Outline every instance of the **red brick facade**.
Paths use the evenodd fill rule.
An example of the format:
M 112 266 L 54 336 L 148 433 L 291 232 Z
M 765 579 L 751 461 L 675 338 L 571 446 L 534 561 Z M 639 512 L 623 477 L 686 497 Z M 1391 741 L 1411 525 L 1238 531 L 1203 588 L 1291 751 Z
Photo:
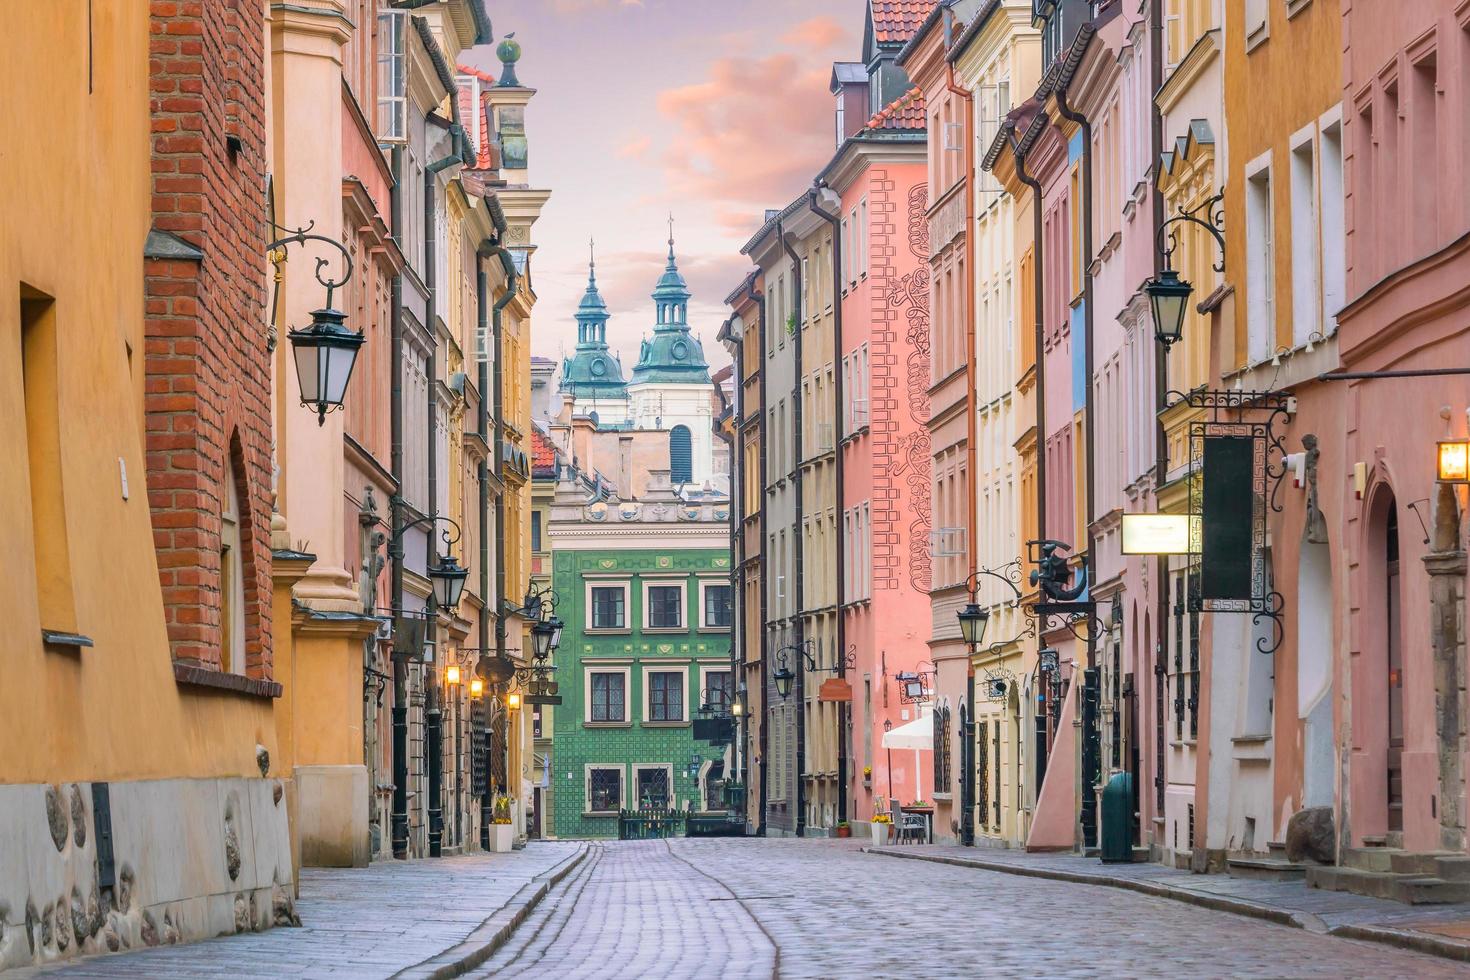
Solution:
M 171 648 L 177 662 L 204 668 L 221 668 L 221 515 L 228 499 L 226 480 L 233 469 L 239 501 L 240 553 L 244 594 L 245 673 L 258 679 L 271 676 L 271 562 L 269 544 L 271 461 L 270 365 L 266 308 L 266 203 L 262 21 L 257 0 L 151 0 L 150 78 L 152 139 L 153 229 L 145 270 L 147 455 L 149 495 Z

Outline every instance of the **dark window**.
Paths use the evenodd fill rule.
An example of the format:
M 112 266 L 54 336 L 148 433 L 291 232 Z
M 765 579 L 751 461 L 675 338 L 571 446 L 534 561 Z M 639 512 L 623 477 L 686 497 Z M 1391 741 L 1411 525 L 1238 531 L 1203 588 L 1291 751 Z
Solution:
M 620 585 L 610 587 L 595 587 L 591 588 L 592 600 L 592 628 L 597 629 L 617 629 L 625 627 L 625 589 Z
M 626 720 L 625 705 L 625 675 L 620 672 L 615 673 L 604 672 L 591 674 L 592 697 L 591 702 L 591 722 L 622 722 Z
M 730 628 L 732 621 L 732 586 L 723 584 L 717 585 L 706 585 L 704 589 L 704 626 L 711 628 Z
M 637 781 L 638 803 L 640 809 L 659 808 L 666 808 L 670 806 L 669 773 L 664 767 L 655 769 L 638 769 Z
M 990 727 L 988 721 L 980 721 L 977 727 L 976 755 L 977 799 L 980 804 L 978 812 L 981 826 L 986 828 L 990 826 L 989 808 L 985 804 L 989 796 L 990 778 L 989 749 Z
M 678 425 L 671 430 L 669 435 L 670 455 L 670 479 L 673 484 L 678 485 L 692 482 L 692 443 L 690 430 L 686 426 Z
M 705 674 L 707 687 L 705 694 L 707 704 L 712 708 L 719 710 L 727 709 L 733 700 L 733 683 L 731 671 L 710 671 Z
M 648 626 L 652 628 L 678 628 L 682 626 L 682 609 L 683 589 L 678 586 L 649 586 L 648 591 Z
M 543 550 L 542 545 L 542 513 L 539 511 L 532 511 L 531 516 L 531 548 L 532 552 L 539 552 Z
M 589 774 L 589 807 L 592 812 L 610 812 L 619 810 L 621 806 L 621 770 L 617 768 L 592 768 Z
M 684 698 L 683 685 L 683 674 L 678 672 L 653 672 L 648 675 L 649 685 L 649 721 L 660 722 L 679 722 L 684 720 L 683 705 Z
M 935 793 L 949 793 L 951 789 L 951 756 L 949 723 L 950 713 L 947 707 L 939 706 L 932 713 L 933 729 L 933 773 Z

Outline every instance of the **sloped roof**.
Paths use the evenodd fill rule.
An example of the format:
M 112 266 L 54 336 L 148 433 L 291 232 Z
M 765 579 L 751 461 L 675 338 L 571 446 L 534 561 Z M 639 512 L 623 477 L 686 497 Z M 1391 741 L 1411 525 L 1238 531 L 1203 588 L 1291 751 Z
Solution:
M 927 124 L 926 104 L 923 92 L 918 87 L 914 87 L 875 114 L 865 125 L 865 130 L 896 130 L 923 131 Z
M 875 42 L 880 45 L 905 44 L 912 37 L 936 6 L 937 0 L 872 0 L 870 5 Z
M 532 424 L 532 464 L 534 476 L 555 476 L 558 451 L 549 437 L 540 426 Z

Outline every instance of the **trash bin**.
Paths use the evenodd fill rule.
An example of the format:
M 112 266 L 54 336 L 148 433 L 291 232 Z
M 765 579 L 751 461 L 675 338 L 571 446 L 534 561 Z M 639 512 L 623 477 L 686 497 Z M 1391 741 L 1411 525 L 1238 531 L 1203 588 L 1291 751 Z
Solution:
M 1131 862 L 1132 858 L 1133 785 L 1131 773 L 1122 772 L 1112 775 L 1103 790 L 1102 798 L 1100 858 L 1105 863 Z

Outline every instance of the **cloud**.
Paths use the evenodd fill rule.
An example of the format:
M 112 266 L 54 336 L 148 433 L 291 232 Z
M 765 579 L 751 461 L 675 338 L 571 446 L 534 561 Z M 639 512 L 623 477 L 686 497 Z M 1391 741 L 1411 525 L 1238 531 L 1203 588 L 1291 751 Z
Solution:
M 813 179 L 833 153 L 829 63 L 812 64 L 788 52 L 758 58 L 726 57 L 713 61 L 705 81 L 663 91 L 656 100 L 659 111 L 673 124 L 674 132 L 662 159 L 671 193 L 704 201 L 720 214 L 748 213 L 752 228 L 763 208 L 783 206 Z
M 627 7 L 644 7 L 644 0 L 550 0 L 549 5 L 553 12 L 560 16 L 569 16 L 581 14 L 596 9 L 601 9 L 614 6 Z
M 794 25 L 778 39 L 783 45 L 800 49 L 827 49 L 847 41 L 849 36 L 847 31 L 835 18 L 828 16 L 819 16 L 802 21 Z
M 616 154 L 619 158 L 628 159 L 636 159 L 642 157 L 650 148 L 652 143 L 651 137 L 645 134 L 630 139 L 617 149 Z

